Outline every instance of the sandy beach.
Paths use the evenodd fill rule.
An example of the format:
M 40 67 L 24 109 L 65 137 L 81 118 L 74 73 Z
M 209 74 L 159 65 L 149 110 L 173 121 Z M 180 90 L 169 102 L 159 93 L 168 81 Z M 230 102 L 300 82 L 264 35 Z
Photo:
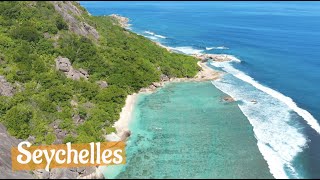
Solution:
M 143 88 L 137 93 L 132 94 L 127 96 L 125 105 L 122 109 L 119 120 L 114 123 L 114 128 L 116 129 L 116 133 L 109 135 L 107 135 L 107 140 L 111 141 L 121 140 L 125 133 L 129 131 L 129 125 L 132 118 L 132 115 L 137 98 L 139 94 L 146 93 L 153 93 L 153 92 L 169 83 L 178 82 L 189 82 L 196 81 L 194 82 L 206 81 L 215 80 L 219 78 L 222 74 L 222 72 L 216 71 L 206 65 L 206 62 L 197 61 L 199 62 L 197 63 L 201 68 L 201 69 L 194 78 L 172 78 L 167 81 L 155 82 L 147 88 Z
M 135 93 L 127 96 L 125 105 L 122 109 L 119 120 L 115 122 L 114 127 L 116 128 L 117 136 L 120 137 L 121 137 L 124 132 L 128 130 L 129 130 L 129 123 L 132 116 L 133 108 L 134 110 L 134 105 L 136 101 L 138 94 L 139 93 Z
M 223 72 L 217 71 L 207 66 L 207 60 L 210 59 L 215 60 L 223 57 L 223 61 L 231 60 L 234 59 L 230 56 L 214 54 L 194 54 L 190 55 L 200 60 L 196 63 L 202 69 L 192 78 L 172 78 L 158 82 L 154 82 L 148 87 L 143 88 L 137 93 L 132 94 L 127 96 L 125 105 L 122 109 L 119 120 L 115 122 L 114 126 L 113 126 L 116 130 L 116 132 L 106 136 L 107 141 L 114 141 L 121 140 L 125 137 L 125 133 L 130 132 L 129 127 L 130 121 L 132 117 L 132 111 L 133 113 L 135 103 L 139 94 L 144 93 L 151 93 L 164 86 L 169 83 L 180 82 L 193 82 L 210 81 L 218 79 L 223 75 Z M 110 15 L 119 21 L 121 27 L 127 27 L 129 20 L 128 18 L 117 15 Z M 153 42 L 161 47 L 166 49 L 168 51 L 173 52 L 171 48 L 164 45 L 159 42 Z

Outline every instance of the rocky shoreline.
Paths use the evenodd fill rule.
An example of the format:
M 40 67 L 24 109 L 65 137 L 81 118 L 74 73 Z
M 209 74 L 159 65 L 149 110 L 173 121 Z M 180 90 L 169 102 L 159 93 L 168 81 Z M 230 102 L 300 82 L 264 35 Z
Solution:
M 112 14 L 108 16 L 115 18 L 113 19 L 117 20 L 120 26 L 121 27 L 127 29 L 129 29 L 130 28 L 129 19 L 126 17 L 121 16 L 117 14 Z
M 115 141 L 124 140 L 129 137 L 131 133 L 129 129 L 129 125 L 134 107 L 136 101 L 139 94 L 146 93 L 154 93 L 157 89 L 162 87 L 169 83 L 186 82 L 194 82 L 211 81 L 219 79 L 223 74 L 223 72 L 215 70 L 207 66 L 207 61 L 210 60 L 218 62 L 237 61 L 238 59 L 231 55 L 223 54 L 194 54 L 190 56 L 192 56 L 200 60 L 197 63 L 201 69 L 194 77 L 190 78 L 170 78 L 166 75 L 162 74 L 159 82 L 153 82 L 150 86 L 140 89 L 138 93 L 135 93 L 127 96 L 125 105 L 122 109 L 119 120 L 115 122 L 113 127 L 117 128 L 116 129 L 116 133 L 112 133 L 105 136 L 107 141 Z M 130 25 L 128 25 L 129 19 L 119 15 L 113 14 L 110 16 L 115 18 L 118 22 L 121 27 L 126 28 Z M 165 49 L 170 52 L 175 52 L 171 48 L 164 45 L 158 42 L 152 41 L 157 45 Z M 227 98 L 227 101 L 233 101 L 235 100 Z

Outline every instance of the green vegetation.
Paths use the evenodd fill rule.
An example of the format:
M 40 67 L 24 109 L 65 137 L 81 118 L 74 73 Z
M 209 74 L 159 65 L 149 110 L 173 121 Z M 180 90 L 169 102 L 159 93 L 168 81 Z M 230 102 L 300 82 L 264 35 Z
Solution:
M 53 124 L 58 122 L 58 128 L 67 132 L 63 142 L 81 142 L 104 141 L 103 134 L 116 131 L 111 126 L 119 117 L 120 112 L 125 103 L 126 96 L 148 86 L 153 82 L 160 80 L 160 75 L 165 74 L 171 77 L 193 77 L 199 69 L 196 64 L 197 60 L 193 57 L 169 52 L 144 37 L 126 30 L 117 25 L 115 20 L 110 17 L 94 17 L 83 13 L 81 17 L 76 17 L 96 28 L 100 36 L 98 42 L 89 37 L 80 36 L 69 30 L 68 25 L 59 13 L 55 11 L 54 6 L 48 2 L 9 2 L 0 1 L 0 72 L 10 83 L 15 84 L 16 92 L 13 97 L 6 97 L 0 96 L 0 121 L 7 127 L 10 134 L 19 138 L 25 139 L 31 136 L 35 136 L 35 142 L 39 144 L 52 144 L 57 138 Z M 62 73 L 55 69 L 55 59 L 59 56 L 70 58 L 73 67 L 86 69 L 90 75 L 89 80 L 82 80 L 76 81 L 69 79 Z M 100 80 L 108 81 L 109 87 L 102 89 L 95 82 Z M 84 121 L 77 122 L 72 118 L 77 115 Z M 73 2 L 84 13 L 84 8 Z M 72 105 L 71 101 L 77 102 Z

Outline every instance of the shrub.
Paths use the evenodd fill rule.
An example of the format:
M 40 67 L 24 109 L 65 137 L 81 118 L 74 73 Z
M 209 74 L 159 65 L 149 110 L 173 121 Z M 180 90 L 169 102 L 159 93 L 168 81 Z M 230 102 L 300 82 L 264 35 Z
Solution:
M 29 22 L 30 23 L 24 23 L 21 25 L 12 30 L 12 32 L 11 34 L 13 38 L 25 40 L 31 42 L 36 42 L 40 39 L 40 35 L 36 28 Z
M 56 19 L 56 26 L 58 29 L 59 30 L 68 30 L 68 26 L 61 16 L 58 16 Z
M 7 127 L 10 134 L 17 137 L 18 138 L 26 139 L 29 135 L 31 130 L 29 124 L 30 121 L 32 117 L 32 112 L 25 106 L 21 104 L 20 104 L 16 106 L 7 111 L 3 118 L 5 126 Z

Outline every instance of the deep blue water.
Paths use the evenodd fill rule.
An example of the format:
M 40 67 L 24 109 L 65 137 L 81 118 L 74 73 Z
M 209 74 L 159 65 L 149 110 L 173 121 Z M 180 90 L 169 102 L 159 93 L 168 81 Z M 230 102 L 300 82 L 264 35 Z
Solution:
M 218 88 L 241 102 L 239 106 L 254 128 L 260 151 L 268 162 L 271 173 L 276 177 L 294 177 L 298 178 L 305 177 L 313 178 L 320 177 L 320 138 L 319 134 L 320 110 L 320 91 L 320 2 L 80 2 L 92 15 L 105 15 L 116 13 L 130 18 L 133 31 L 181 51 L 185 53 L 201 52 L 212 53 L 224 53 L 233 55 L 240 59 L 242 63 L 231 63 L 211 64 L 229 73 L 222 80 L 212 83 Z M 255 106 L 249 101 L 253 99 L 259 101 Z M 228 47 L 220 50 L 219 47 Z

